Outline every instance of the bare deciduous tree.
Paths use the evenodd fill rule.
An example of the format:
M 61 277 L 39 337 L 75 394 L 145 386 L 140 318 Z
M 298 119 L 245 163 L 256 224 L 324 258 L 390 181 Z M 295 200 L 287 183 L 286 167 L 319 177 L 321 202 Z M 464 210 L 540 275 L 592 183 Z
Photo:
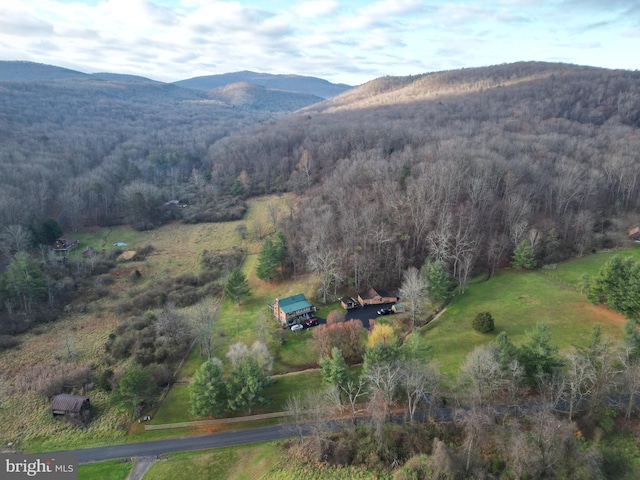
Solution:
M 402 285 L 399 292 L 402 300 L 406 306 L 411 318 L 412 327 L 415 327 L 416 319 L 418 315 L 422 312 L 423 306 L 427 300 L 427 284 L 426 280 L 415 267 L 411 267 L 405 272 Z
M 218 310 L 220 303 L 220 297 L 206 297 L 194 307 L 194 312 L 190 319 L 194 334 L 199 343 L 201 357 L 212 358 L 213 354 L 213 326 L 217 318 Z

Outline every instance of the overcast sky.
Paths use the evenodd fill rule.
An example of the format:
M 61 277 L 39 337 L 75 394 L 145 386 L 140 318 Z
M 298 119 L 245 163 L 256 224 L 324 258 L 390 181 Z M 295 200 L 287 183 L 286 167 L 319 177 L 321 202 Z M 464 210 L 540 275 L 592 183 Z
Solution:
M 247 70 L 277 74 L 291 73 L 321 77 L 330 81 L 356 85 L 384 75 L 404 75 L 525 60 L 540 60 L 634 70 L 640 68 L 640 0 L 457 0 L 445 1 L 395 0 L 307 1 L 285 0 L 253 1 L 170 0 L 2 0 L 0 8 L 0 60 L 27 60 L 70 68 L 89 73 L 103 71 L 141 75 L 163 81 L 174 81 L 197 76 Z

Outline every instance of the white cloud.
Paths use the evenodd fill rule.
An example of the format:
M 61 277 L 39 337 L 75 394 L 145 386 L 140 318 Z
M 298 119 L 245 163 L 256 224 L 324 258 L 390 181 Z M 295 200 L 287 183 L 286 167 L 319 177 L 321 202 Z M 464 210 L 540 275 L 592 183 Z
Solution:
M 600 0 L 498 0 L 491 2 L 476 0 L 449 0 L 442 2 L 414 0 L 354 0 L 347 2 L 312 0 L 24 0 L 0 6 L 0 59 L 24 59 L 90 71 L 109 71 L 138 74 L 167 81 L 195 76 L 248 69 L 273 73 L 296 73 L 323 77 L 333 81 L 356 84 L 378 76 L 415 74 L 434 69 L 499 63 L 521 59 L 551 60 L 555 58 L 632 69 L 640 68 L 640 58 L 619 52 L 635 51 L 639 30 L 636 16 L 621 14 L 639 6 L 638 0 L 612 0 L 612 10 L 600 9 Z
M 338 10 L 339 6 L 338 2 L 331 0 L 324 1 L 320 0 L 318 1 L 311 1 L 305 2 L 293 7 L 293 12 L 298 16 L 305 19 L 322 17 L 333 14 Z

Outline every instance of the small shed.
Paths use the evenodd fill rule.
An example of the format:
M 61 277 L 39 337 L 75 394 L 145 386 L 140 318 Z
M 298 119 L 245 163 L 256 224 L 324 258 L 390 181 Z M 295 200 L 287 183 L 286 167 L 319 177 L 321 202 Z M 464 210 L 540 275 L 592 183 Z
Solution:
M 80 416 L 89 411 L 90 407 L 90 399 L 86 396 L 82 396 L 66 394 L 61 394 L 54 397 L 52 402 L 51 409 L 53 415 L 61 415 Z
M 406 311 L 406 308 L 404 304 L 400 303 L 393 304 L 391 308 L 394 313 L 401 313 Z
M 359 294 L 357 299 L 359 303 L 363 306 L 368 305 L 376 305 L 389 303 L 393 303 L 398 302 L 400 298 L 398 292 L 394 291 L 377 290 L 371 287 L 367 292 L 363 292 Z
M 342 307 L 346 310 L 357 308 L 361 306 L 360 304 L 355 298 L 351 297 L 344 297 L 340 299 Z

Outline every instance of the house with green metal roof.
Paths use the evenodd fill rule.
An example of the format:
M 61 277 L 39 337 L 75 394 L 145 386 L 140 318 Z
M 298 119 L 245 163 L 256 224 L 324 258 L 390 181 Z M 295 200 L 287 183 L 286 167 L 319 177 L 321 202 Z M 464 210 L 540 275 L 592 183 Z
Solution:
M 316 308 L 307 300 L 304 294 L 298 294 L 292 296 L 280 299 L 276 298 L 274 303 L 272 305 L 275 318 L 281 323 L 283 327 L 287 327 L 311 317 Z

